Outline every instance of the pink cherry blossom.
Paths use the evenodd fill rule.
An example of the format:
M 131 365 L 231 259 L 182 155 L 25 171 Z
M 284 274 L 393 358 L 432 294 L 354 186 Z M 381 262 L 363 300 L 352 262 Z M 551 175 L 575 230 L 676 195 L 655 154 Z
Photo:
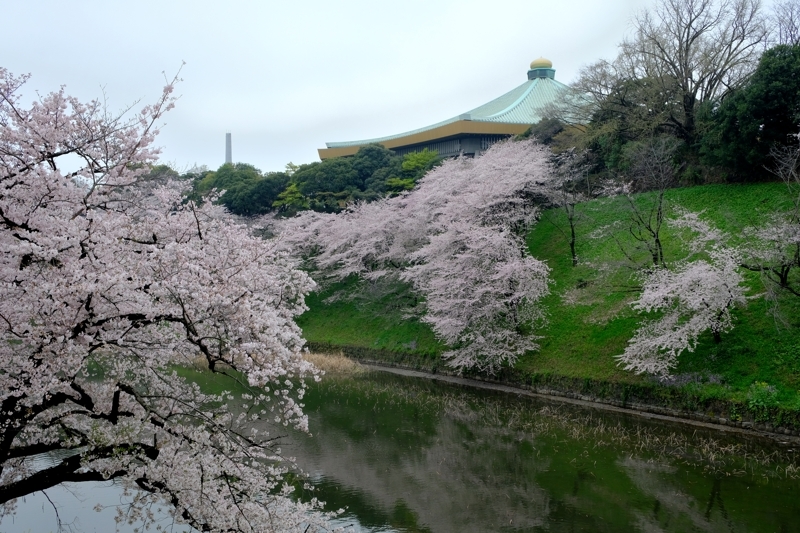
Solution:
M 693 351 L 701 334 L 709 330 L 716 340 L 733 328 L 732 308 L 747 305 L 742 277 L 738 270 L 742 260 L 742 254 L 737 248 L 727 245 L 728 237 L 695 214 L 678 208 L 678 216 L 667 221 L 668 225 L 678 229 L 688 230 L 693 235 L 686 240 L 689 256 L 674 263 L 652 268 L 642 273 L 643 291 L 631 307 L 643 313 L 659 313 L 660 317 L 643 320 L 625 350 L 617 359 L 624 368 L 635 372 L 667 376 L 677 365 L 679 356 L 684 350 Z
M 366 280 L 387 278 L 409 283 L 423 300 L 421 320 L 430 324 L 438 337 L 453 348 L 444 354 L 456 369 L 476 368 L 492 373 L 514 362 L 524 351 L 537 349 L 537 335 L 519 332 L 542 321 L 543 317 L 538 302 L 549 290 L 549 268 L 542 262 L 530 256 L 524 241 L 525 232 L 539 213 L 531 198 L 554 179 L 548 150 L 532 141 L 510 142 L 496 143 L 481 157 L 448 160 L 425 176 L 414 190 L 402 196 L 367 204 L 358 204 L 338 216 L 308 212 L 284 222 L 281 239 L 294 255 L 308 261 L 319 281 L 338 280 L 354 275 Z
M 116 478 L 139 491 L 120 519 L 150 521 L 149 507 L 156 501 L 171 504 L 175 518 L 203 531 L 318 531 L 327 527 L 326 515 L 317 512 L 318 502 L 300 503 L 292 499 L 281 478 L 292 464 L 279 457 L 272 420 L 307 430 L 307 420 L 302 410 L 303 379 L 317 374 L 301 357 L 303 341 L 293 318 L 305 310 L 304 297 L 315 285 L 286 254 L 231 221 L 220 207 L 183 201 L 178 185 L 147 183 L 143 178 L 159 152 L 151 146 L 163 114 L 175 103 L 170 83 L 158 101 L 128 116 L 111 114 L 98 100 L 83 104 L 61 90 L 38 98 L 28 109 L 21 105 L 20 90 L 27 78 L 0 69 L 0 358 L 0 510 L 13 513 L 15 499 L 61 482 Z M 208 394 L 181 377 L 178 368 L 197 363 L 222 376 L 234 392 Z M 39 472 L 31 469 L 30 457 L 47 452 L 58 453 L 61 461 Z M 60 167 L 67 154 L 82 161 L 79 169 L 66 174 Z M 227 403 L 241 395 L 248 407 Z

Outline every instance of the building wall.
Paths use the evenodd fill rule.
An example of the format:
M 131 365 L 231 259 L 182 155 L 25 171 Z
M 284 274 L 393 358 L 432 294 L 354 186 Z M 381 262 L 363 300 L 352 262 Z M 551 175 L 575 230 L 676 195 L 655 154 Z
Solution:
M 430 142 L 398 147 L 392 149 L 396 154 L 401 155 L 423 151 L 426 148 L 431 151 L 435 150 L 440 157 L 454 157 L 462 154 L 471 156 L 478 155 L 486 150 L 493 144 L 501 140 L 509 137 L 509 135 L 498 135 L 463 135 L 455 138 L 444 140 L 438 140 Z

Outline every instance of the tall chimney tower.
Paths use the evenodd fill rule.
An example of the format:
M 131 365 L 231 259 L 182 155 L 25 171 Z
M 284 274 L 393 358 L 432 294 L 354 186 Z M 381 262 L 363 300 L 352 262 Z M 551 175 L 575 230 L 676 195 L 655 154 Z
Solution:
M 225 164 L 232 164 L 232 148 L 231 133 L 227 131 L 226 136 L 226 147 Z

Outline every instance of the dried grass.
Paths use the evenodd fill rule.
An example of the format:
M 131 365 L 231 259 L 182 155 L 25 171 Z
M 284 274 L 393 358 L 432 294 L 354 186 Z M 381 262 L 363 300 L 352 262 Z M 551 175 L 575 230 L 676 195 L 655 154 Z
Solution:
M 202 372 L 209 371 L 209 366 L 206 357 L 202 355 L 198 355 L 190 359 L 187 366 L 197 371 Z
M 332 354 L 314 353 L 307 352 L 302 356 L 306 361 L 311 362 L 314 366 L 328 374 L 333 375 L 358 375 L 366 372 L 366 368 L 361 365 L 357 362 L 347 357 L 341 352 Z M 195 370 L 202 372 L 209 372 L 208 363 L 205 357 L 201 355 L 192 358 L 188 360 L 186 366 Z M 219 368 L 225 367 L 226 365 L 218 363 Z
M 345 375 L 349 376 L 361 374 L 367 370 L 357 362 L 347 357 L 341 352 L 332 354 L 328 353 L 313 353 L 309 352 L 303 355 L 305 360 L 312 363 L 314 366 L 323 371 L 328 375 Z
M 208 361 L 205 356 L 201 355 L 197 355 L 188 360 L 186 366 L 197 371 L 202 372 L 210 372 L 209 367 Z M 230 369 L 231 367 L 225 363 L 221 362 L 217 362 L 215 368 L 218 371 L 222 371 L 226 369 Z

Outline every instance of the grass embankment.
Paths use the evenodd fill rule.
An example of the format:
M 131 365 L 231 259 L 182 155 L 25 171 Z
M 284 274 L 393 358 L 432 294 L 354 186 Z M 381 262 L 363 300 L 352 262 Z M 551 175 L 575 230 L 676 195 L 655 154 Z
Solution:
M 406 292 L 382 294 L 372 299 L 325 301 L 332 291 L 349 290 L 341 284 L 324 293 L 312 293 L 306 300 L 310 310 L 297 319 L 312 351 L 338 351 L 345 347 L 348 356 L 359 358 L 378 359 L 388 362 L 420 368 L 435 368 L 443 364 L 440 355 L 446 348 L 435 336 L 431 328 L 417 320 L 404 318 Z
M 665 386 L 648 377 L 632 374 L 618 366 L 614 356 L 622 353 L 641 318 L 629 305 L 636 298 L 638 282 L 617 241 L 610 238 L 589 238 L 590 233 L 615 222 L 627 224 L 631 212 L 626 198 L 622 197 L 596 200 L 577 206 L 577 248 L 580 264 L 573 268 L 569 253 L 567 220 L 562 210 L 546 211 L 527 237 L 531 253 L 551 266 L 552 294 L 543 300 L 549 322 L 536 333 L 541 334 L 541 350 L 521 356 L 514 370 L 501 377 L 512 381 L 576 391 L 595 397 L 615 397 L 630 401 L 659 404 L 690 411 L 713 412 L 731 419 L 752 419 L 800 428 L 800 297 L 782 296 L 777 310 L 762 297 L 765 288 L 757 273 L 745 272 L 749 301 L 747 308 L 735 310 L 735 328 L 715 344 L 710 334 L 702 336 L 695 352 L 684 352 L 675 371 L 678 385 Z M 310 309 L 299 321 L 312 348 L 345 347 L 348 355 L 435 370 L 444 366 L 440 356 L 444 348 L 425 324 L 403 318 L 402 305 L 392 305 L 391 295 L 372 301 L 324 303 L 325 294 L 312 296 L 308 301 Z M 702 217 L 730 235 L 734 243 L 742 238 L 741 229 L 763 223 L 768 214 L 789 204 L 785 186 L 779 183 L 747 185 L 714 185 L 670 190 L 666 195 L 668 217 L 676 205 L 695 212 L 704 211 Z M 668 262 L 686 257 L 686 251 L 677 233 L 667 226 L 663 230 L 664 255 Z M 627 251 L 646 261 L 642 252 L 632 252 L 635 243 L 621 231 L 617 237 Z M 644 206 L 653 197 L 645 195 L 638 199 Z

